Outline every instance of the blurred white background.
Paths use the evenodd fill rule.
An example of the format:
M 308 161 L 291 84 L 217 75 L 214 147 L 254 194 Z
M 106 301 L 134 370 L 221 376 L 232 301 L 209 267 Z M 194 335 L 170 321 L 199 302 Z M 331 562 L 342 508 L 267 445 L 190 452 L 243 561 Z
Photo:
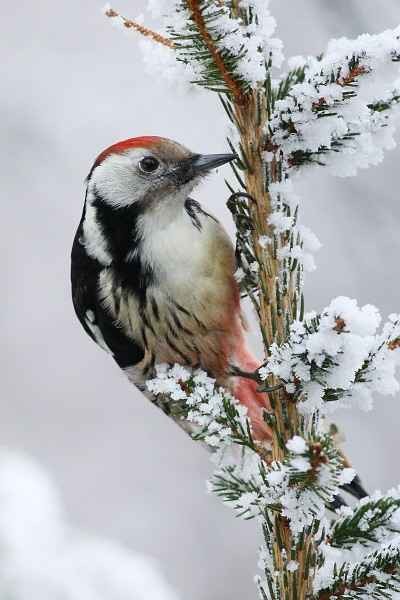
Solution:
M 24 454 L 2 449 L 0 453 L 0 597 L 5 600 L 146 600 L 178 600 L 177 595 L 160 575 L 157 565 L 149 558 L 125 548 L 120 544 L 78 529 L 70 524 L 57 489 L 41 466 Z
M 63 493 L 71 520 L 91 532 L 112 538 L 159 560 L 166 578 L 184 598 L 195 600 L 232 600 L 257 596 L 252 582 L 258 539 L 253 525 L 235 520 L 229 510 L 205 493 L 205 480 L 211 469 L 206 454 L 130 387 L 111 360 L 85 336 L 73 314 L 69 286 L 69 252 L 83 202 L 83 181 L 97 152 L 116 140 L 143 134 L 154 134 L 174 138 L 195 150 L 208 153 L 225 151 L 225 120 L 214 95 L 202 93 L 183 95 L 146 73 L 133 36 L 115 31 L 101 13 L 101 0 L 13 3 L 0 1 L 3 25 L 0 73 L 1 180 L 2 186 L 0 250 L 3 257 L 3 285 L 1 365 L 0 445 L 28 452 L 47 468 Z M 399 150 L 388 153 L 383 164 L 348 180 L 331 179 L 321 170 L 297 185 L 302 197 L 303 222 L 316 232 L 324 245 L 317 257 L 318 271 L 308 276 L 306 294 L 307 308 L 321 309 L 334 296 L 347 295 L 378 306 L 384 315 L 399 310 L 400 207 L 398 202 Z M 397 0 L 374 1 L 282 0 L 273 4 L 287 55 L 321 52 L 329 38 L 382 30 L 400 23 L 400 8 Z M 341 416 L 347 440 L 346 448 L 368 487 L 385 489 L 400 481 L 398 459 L 399 399 L 377 399 L 374 413 L 347 413 Z M 233 230 L 225 204 L 224 171 L 208 180 L 196 195 Z M 144 1 L 119 0 L 116 8 L 133 18 L 143 11 Z

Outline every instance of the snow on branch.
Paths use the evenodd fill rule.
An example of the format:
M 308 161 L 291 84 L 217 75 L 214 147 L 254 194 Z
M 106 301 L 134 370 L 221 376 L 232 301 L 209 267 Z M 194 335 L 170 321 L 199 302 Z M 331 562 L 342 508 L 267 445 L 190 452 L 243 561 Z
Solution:
M 240 103 L 253 86 L 264 83 L 268 69 L 273 66 L 279 67 L 283 59 L 281 41 L 273 36 L 277 24 L 269 11 L 269 0 L 216 1 L 212 0 L 149 0 L 149 10 L 158 27 L 164 33 L 156 33 L 137 22 L 120 16 L 118 12 L 109 5 L 104 8 L 105 14 L 124 27 L 132 29 L 142 34 L 148 41 L 152 40 L 160 43 L 165 48 L 149 43 L 141 44 L 147 63 L 151 66 L 153 74 L 156 70 L 170 78 L 182 75 L 191 82 L 212 90 L 230 94 Z M 178 61 L 178 67 L 174 69 L 171 64 Z M 176 52 L 167 52 L 172 49 Z
M 292 322 L 290 336 L 287 342 L 281 346 L 273 345 L 268 362 L 259 371 L 262 379 L 266 380 L 269 375 L 275 375 L 285 382 L 287 392 L 297 400 L 300 413 L 312 415 L 317 409 L 325 413 L 330 413 L 339 406 L 358 405 L 367 410 L 371 408 L 373 393 L 386 394 L 393 394 L 399 390 L 399 384 L 394 375 L 400 360 L 400 315 L 391 315 L 381 331 L 377 332 L 381 319 L 377 309 L 369 304 L 359 309 L 355 300 L 339 296 L 319 315 L 309 314 L 303 322 L 297 321 Z
M 225 92 L 225 88 L 218 85 L 218 79 L 215 66 L 226 85 L 227 91 L 233 91 L 233 95 L 238 99 L 238 90 L 235 90 L 235 85 L 239 85 L 241 89 L 240 94 L 244 94 L 253 86 L 264 82 L 266 77 L 266 66 L 280 66 L 282 60 L 281 41 L 272 37 L 276 26 L 275 20 L 269 12 L 269 0 L 246 0 L 240 3 L 218 2 L 207 0 L 181 0 L 176 3 L 176 12 L 179 16 L 186 15 L 184 20 L 177 18 L 167 24 L 178 44 L 178 59 L 187 62 L 191 62 L 198 72 L 198 78 L 196 82 L 210 88 Z M 205 47 L 209 51 L 210 63 L 205 63 L 201 50 Z
M 192 435 L 194 439 L 203 441 L 214 450 L 213 459 L 215 470 L 207 487 L 234 510 L 237 516 L 246 519 L 255 517 L 263 522 L 264 543 L 260 557 L 260 565 L 264 571 L 264 576 L 258 579 L 259 589 L 264 591 L 277 586 L 271 566 L 271 550 L 275 541 L 271 520 L 275 515 L 286 520 L 295 547 L 299 549 L 304 545 L 305 535 L 313 534 L 320 544 L 326 541 L 327 519 L 327 506 L 334 502 L 340 487 L 350 483 L 355 475 L 355 471 L 345 466 L 344 460 L 329 435 L 322 433 L 319 429 L 317 419 L 311 432 L 304 437 L 296 434 L 286 442 L 282 440 L 286 457 L 281 461 L 273 460 L 270 445 L 265 442 L 259 442 L 254 438 L 251 422 L 245 410 L 232 395 L 215 385 L 215 381 L 201 371 L 193 373 L 179 365 L 173 367 L 157 366 L 157 376 L 146 384 L 156 399 L 163 397 L 163 402 L 179 408 L 181 418 L 189 421 L 193 426 Z M 289 574 L 306 568 L 287 556 L 284 560 L 284 568 Z M 274 417 L 272 412 L 265 415 L 266 422 L 274 430 Z
M 372 551 L 384 538 L 387 542 L 389 538 L 400 534 L 400 490 L 397 488 L 384 495 L 376 491 L 373 496 L 364 498 L 353 508 L 345 507 L 341 510 L 339 518 L 334 522 L 328 534 L 329 543 L 332 548 L 350 549 L 354 552 L 355 548 Z
M 162 396 L 173 405 L 179 403 L 182 417 L 193 424 L 192 438 L 203 441 L 217 452 L 214 459 L 218 465 L 209 488 L 243 514 L 247 514 L 251 505 L 258 506 L 258 513 L 262 514 L 266 507 L 273 509 L 282 509 L 294 532 L 301 533 L 310 515 L 323 514 L 325 504 L 329 504 L 338 492 L 338 487 L 351 481 L 355 474 L 354 470 L 345 467 L 343 460 L 329 436 L 315 430 L 307 440 L 299 436 L 295 436 L 285 444 L 286 458 L 281 462 L 273 461 L 269 444 L 254 439 L 251 422 L 244 407 L 229 393 L 215 385 L 215 381 L 202 371 L 192 372 L 178 365 L 169 368 L 165 365 L 158 365 L 156 377 L 147 382 L 147 387 L 156 398 Z M 272 413 L 265 413 L 265 420 L 273 428 Z M 243 459 L 237 460 L 239 448 Z
M 332 597 L 359 598 L 369 590 L 381 597 L 384 581 L 395 587 L 400 557 L 394 546 L 400 532 L 400 497 L 397 489 L 384 496 L 378 493 L 362 500 L 354 508 L 342 507 L 338 512 L 338 519 L 329 525 L 327 508 L 335 499 L 341 488 L 353 480 L 356 471 L 347 467 L 329 435 L 323 433 L 314 414 L 315 426 L 307 437 L 295 435 L 285 443 L 285 458 L 281 461 L 273 460 L 269 445 L 255 441 L 247 412 L 230 393 L 216 386 L 215 381 L 202 371 L 192 372 L 178 364 L 173 367 L 159 365 L 156 377 L 146 384 L 154 397 L 169 402 L 174 413 L 193 424 L 192 438 L 205 442 L 214 452 L 215 471 L 208 484 L 209 491 L 217 495 L 243 519 L 256 518 L 263 522 L 264 540 L 260 556 L 260 565 L 265 574 L 257 580 L 260 591 L 266 598 L 268 589 L 278 589 L 273 573 L 271 554 L 274 540 L 272 526 L 273 514 L 286 518 L 295 546 L 301 547 L 306 533 L 313 535 L 319 548 L 320 566 L 315 573 L 315 590 L 321 600 Z M 361 363 L 363 373 L 370 373 L 380 381 L 378 365 L 391 358 L 400 345 L 398 321 L 391 319 L 380 335 L 375 334 L 380 320 L 375 309 L 369 306 L 360 308 L 347 299 L 338 299 L 319 318 L 319 328 L 308 333 L 302 340 L 309 364 L 330 365 L 343 370 L 345 379 L 352 373 L 358 373 Z M 289 574 L 305 568 L 288 555 L 283 557 L 283 568 Z M 266 422 L 274 428 L 273 413 L 265 414 Z M 342 355 L 357 357 L 350 365 Z M 296 376 L 303 380 L 302 369 L 295 368 Z M 372 383 L 365 375 L 365 383 Z
M 354 175 L 358 170 L 381 162 L 384 150 L 393 149 L 395 128 L 399 112 L 400 86 L 397 64 L 400 58 L 400 27 L 375 35 L 364 34 L 353 40 L 343 38 L 331 41 L 324 54 L 318 57 L 294 57 L 288 61 L 290 72 L 276 81 L 271 78 L 271 67 L 281 67 L 283 61 L 282 42 L 274 36 L 276 24 L 266 0 L 219 1 L 211 0 L 150 0 L 148 7 L 160 33 L 144 26 L 139 19 L 132 20 L 122 16 L 108 4 L 104 9 L 105 14 L 122 28 L 134 30 L 143 36 L 141 45 L 145 60 L 153 74 L 157 73 L 172 80 L 189 82 L 229 96 L 239 105 L 247 102 L 252 90 L 264 90 L 269 112 L 269 121 L 265 133 L 265 148 L 282 157 L 287 167 L 292 170 L 307 165 L 325 165 L 338 176 Z
M 400 83 L 397 64 L 400 58 L 400 26 L 377 35 L 361 35 L 356 40 L 340 39 L 331 41 L 325 53 L 319 58 L 294 58 L 289 63 L 295 70 L 287 76 L 290 80 L 285 87 L 286 78 L 282 79 L 274 104 L 268 131 L 271 146 L 283 152 L 289 167 L 297 167 L 308 164 L 328 165 L 333 173 L 341 176 L 354 175 L 358 169 L 379 163 L 383 157 L 383 150 L 392 148 L 394 127 L 398 113 L 397 107 L 400 97 Z M 295 74 L 297 82 L 290 86 Z
M 400 548 L 396 543 L 382 548 L 366 556 L 359 562 L 344 563 L 332 573 L 331 579 L 324 583 L 324 587 L 317 589 L 319 600 L 332 600 L 338 598 L 349 600 L 358 598 L 363 600 L 369 598 L 381 599 L 394 598 L 394 594 L 400 593 L 400 576 L 399 572 L 400 558 Z
M 337 518 L 327 530 L 325 539 L 320 548 L 322 557 L 321 566 L 316 575 L 314 589 L 318 592 L 321 599 L 333 597 L 357 598 L 369 593 L 368 597 L 381 597 L 379 583 L 386 583 L 389 579 L 388 575 L 398 579 L 399 567 L 398 554 L 391 555 L 393 560 L 388 571 L 388 562 L 382 563 L 381 573 L 375 572 L 372 561 L 377 554 L 386 553 L 388 549 L 398 549 L 400 542 L 400 495 L 398 487 L 383 495 L 379 492 L 375 492 L 373 496 L 364 498 L 351 508 L 345 505 L 337 510 Z M 361 565 L 365 566 L 364 576 L 368 571 L 369 578 L 359 577 L 362 571 L 359 570 Z M 353 578 L 356 573 L 359 580 Z M 392 593 L 385 597 L 392 598 Z M 375 591 L 378 595 L 374 596 Z
M 198 370 L 193 373 L 188 369 L 177 364 L 170 368 L 166 365 L 156 365 L 156 376 L 146 382 L 147 388 L 159 402 L 161 397 L 164 403 L 168 405 L 170 412 L 191 424 L 192 438 L 202 441 L 212 448 L 222 449 L 226 446 L 235 443 L 254 449 L 255 445 L 252 437 L 251 428 L 246 409 L 225 389 L 217 386 L 215 380 L 207 375 L 204 371 Z

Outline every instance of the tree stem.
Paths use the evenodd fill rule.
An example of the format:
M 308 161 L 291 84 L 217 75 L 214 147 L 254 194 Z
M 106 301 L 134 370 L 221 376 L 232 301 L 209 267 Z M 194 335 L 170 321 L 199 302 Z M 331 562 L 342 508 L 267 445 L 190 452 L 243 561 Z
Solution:
M 294 277 L 292 276 L 284 293 L 280 293 L 280 273 L 282 266 L 271 245 L 267 254 L 259 243 L 260 236 L 273 237 L 274 233 L 268 219 L 273 209 L 266 176 L 266 166 L 263 154 L 266 146 L 267 102 L 264 91 L 255 90 L 246 100 L 245 104 L 234 102 L 235 114 L 246 164 L 250 167 L 245 172 L 246 191 L 255 201 L 249 201 L 248 208 L 252 223 L 252 249 L 259 266 L 260 289 L 259 294 L 259 318 L 266 358 L 272 343 L 283 344 L 287 336 L 287 324 L 293 321 L 292 299 L 294 291 Z M 305 536 L 301 546 L 297 545 L 296 560 L 298 564 L 298 570 L 290 574 L 286 569 L 284 555 L 291 558 L 295 543 L 287 519 L 281 516 L 276 516 L 273 522 L 275 568 L 278 574 L 278 587 L 282 598 L 290 600 L 306 600 L 311 592 L 312 582 L 312 570 L 309 565 L 314 563 L 315 549 L 312 535 Z M 299 430 L 299 415 L 295 404 L 274 376 L 268 380 L 269 387 L 279 386 L 276 391 L 270 392 L 269 397 L 276 424 L 272 431 L 272 460 L 282 461 L 286 454 L 285 442 Z M 279 182 L 281 170 L 275 160 L 270 169 L 271 183 Z

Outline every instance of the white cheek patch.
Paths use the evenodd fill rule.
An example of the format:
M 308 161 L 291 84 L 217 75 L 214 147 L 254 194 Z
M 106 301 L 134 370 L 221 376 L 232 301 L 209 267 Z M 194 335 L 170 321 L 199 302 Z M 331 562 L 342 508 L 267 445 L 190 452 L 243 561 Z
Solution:
M 137 175 L 136 170 L 136 166 L 139 160 L 143 157 L 144 153 L 143 149 L 136 149 L 120 154 L 114 154 L 107 157 L 94 171 L 91 179 L 91 183 L 102 198 L 108 205 L 116 208 L 128 207 L 141 198 L 146 192 L 146 188 L 151 186 L 151 182 Z
M 83 243 L 88 255 L 97 260 L 104 266 L 108 266 L 112 263 L 112 258 L 108 250 L 107 243 L 97 218 L 97 210 L 91 203 L 91 195 L 88 191 L 87 199 L 84 222 L 83 223 Z

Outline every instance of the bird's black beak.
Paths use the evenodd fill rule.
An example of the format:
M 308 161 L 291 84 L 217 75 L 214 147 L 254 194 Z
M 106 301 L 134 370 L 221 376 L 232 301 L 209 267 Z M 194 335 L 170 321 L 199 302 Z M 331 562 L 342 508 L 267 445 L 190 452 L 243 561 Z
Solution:
M 190 159 L 192 162 L 192 167 L 195 173 L 200 173 L 206 171 L 206 172 L 223 165 L 236 159 L 238 157 L 234 154 L 212 154 L 210 155 L 196 155 Z
M 236 159 L 238 157 L 234 154 L 218 154 L 204 155 L 196 154 L 179 162 L 178 164 L 171 173 L 179 184 L 187 183 L 199 175 L 206 174 L 211 170 Z

